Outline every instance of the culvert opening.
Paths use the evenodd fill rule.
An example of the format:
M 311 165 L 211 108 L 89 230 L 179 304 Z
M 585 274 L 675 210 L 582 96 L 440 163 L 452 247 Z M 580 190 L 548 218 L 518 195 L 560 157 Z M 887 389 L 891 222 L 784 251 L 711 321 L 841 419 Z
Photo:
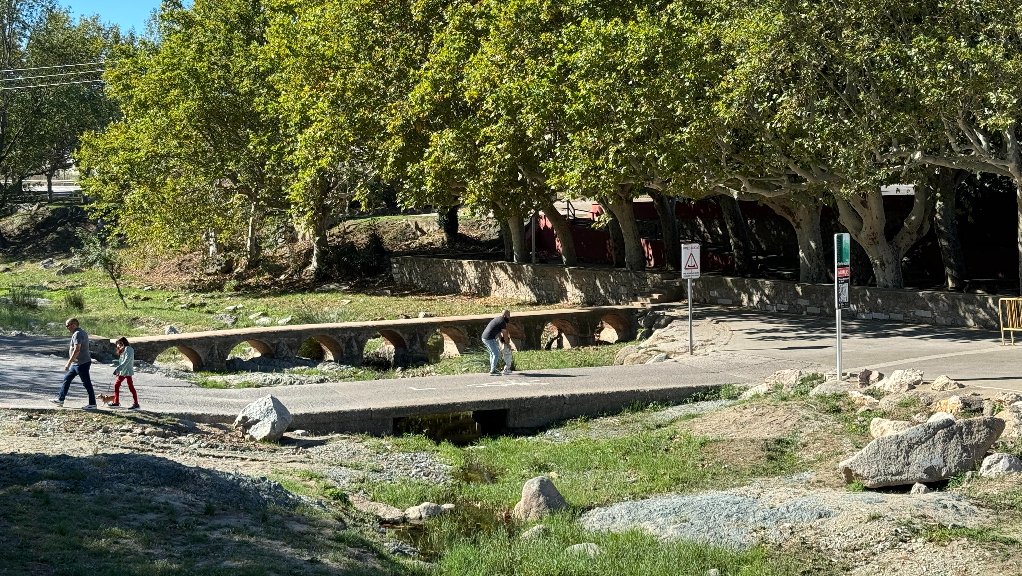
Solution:
M 393 429 L 396 434 L 420 434 L 437 443 L 446 441 L 458 446 L 468 445 L 484 436 L 500 434 L 507 430 L 508 410 L 485 410 L 466 412 L 439 413 L 401 417 L 394 419 Z

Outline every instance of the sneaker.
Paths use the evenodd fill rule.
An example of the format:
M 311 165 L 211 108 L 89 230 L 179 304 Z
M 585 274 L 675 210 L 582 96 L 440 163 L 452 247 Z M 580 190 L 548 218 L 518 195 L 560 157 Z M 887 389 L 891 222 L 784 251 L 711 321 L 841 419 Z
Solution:
M 62 407 L 64 402 L 64 401 L 59 398 L 60 397 L 57 397 L 50 399 L 50 402 L 58 406 L 58 407 Z
M 95 404 L 89 404 L 82 407 L 82 410 L 95 410 L 97 409 L 97 405 Z
M 139 404 L 134 404 L 128 409 L 135 410 L 139 410 L 140 408 Z
M 117 402 L 110 402 L 112 403 L 107 403 L 107 406 L 112 407 L 120 407 L 121 405 Z
M 496 371 L 492 371 L 488 374 L 492 376 L 500 375 L 500 372 Z
M 501 375 L 507 376 L 512 374 L 512 370 L 508 369 L 504 369 L 501 373 Z

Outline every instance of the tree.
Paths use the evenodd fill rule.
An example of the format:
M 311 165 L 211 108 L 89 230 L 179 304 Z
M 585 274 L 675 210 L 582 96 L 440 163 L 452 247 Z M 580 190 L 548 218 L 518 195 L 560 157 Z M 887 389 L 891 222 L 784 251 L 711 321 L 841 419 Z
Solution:
M 276 157 L 280 134 L 277 118 L 263 109 L 275 95 L 256 57 L 265 41 L 266 10 L 258 0 L 197 1 L 189 8 L 166 2 L 157 18 L 158 43 L 149 40 L 123 53 L 107 74 L 108 90 L 119 106 L 122 117 L 106 129 L 85 139 L 81 156 L 87 175 L 82 185 L 103 204 L 118 203 L 119 226 L 133 244 L 151 251 L 198 247 L 212 240 L 217 245 L 236 240 L 245 247 L 246 265 L 253 266 L 259 262 L 258 221 L 265 209 L 284 207 L 280 193 L 282 177 Z
M 410 73 L 420 65 L 428 24 L 415 10 L 430 11 L 434 4 L 406 1 L 381 3 L 368 0 L 272 0 L 273 17 L 261 57 L 265 67 L 275 70 L 270 79 L 280 95 L 268 108 L 283 119 L 286 135 L 281 157 L 292 177 L 287 194 L 293 215 L 312 240 L 313 252 L 308 271 L 318 275 L 327 241 L 326 232 L 334 214 L 351 199 L 368 196 L 380 180 L 385 162 L 385 135 L 393 119 L 391 107 L 407 93 Z
M 108 240 L 94 233 L 81 231 L 77 235 L 81 246 L 73 251 L 74 255 L 83 266 L 101 268 L 111 280 L 125 309 L 129 308 L 120 286 L 120 282 L 123 277 L 123 260 L 117 250 L 109 244 Z
M 116 28 L 104 28 L 94 20 L 84 20 L 74 23 L 66 11 L 58 9 L 48 0 L 8 0 L 0 4 L 0 66 L 4 71 L 0 93 L 0 209 L 22 192 L 24 180 L 31 176 L 51 173 L 54 167 L 66 167 L 83 131 L 100 127 L 110 120 L 114 110 L 103 94 L 98 75 L 103 60 L 120 40 Z

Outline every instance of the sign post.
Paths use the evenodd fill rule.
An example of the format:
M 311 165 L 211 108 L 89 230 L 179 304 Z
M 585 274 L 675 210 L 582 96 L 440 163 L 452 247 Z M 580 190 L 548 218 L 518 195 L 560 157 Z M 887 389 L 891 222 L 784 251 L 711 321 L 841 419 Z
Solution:
M 842 381 L 842 335 L 841 328 L 842 310 L 849 308 L 850 258 L 850 238 L 848 233 L 838 233 L 834 235 L 835 259 L 835 271 L 834 275 L 836 328 L 836 368 L 837 380 Z
M 692 308 L 692 279 L 700 277 L 700 244 L 696 243 L 683 243 L 681 246 L 681 278 L 687 280 L 687 291 L 686 296 L 688 303 L 688 322 L 689 354 L 693 354 L 693 331 Z

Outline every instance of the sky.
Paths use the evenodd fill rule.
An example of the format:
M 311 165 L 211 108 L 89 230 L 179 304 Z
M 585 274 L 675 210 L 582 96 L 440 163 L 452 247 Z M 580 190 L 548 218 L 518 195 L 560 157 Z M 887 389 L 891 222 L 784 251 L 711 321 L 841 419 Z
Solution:
M 101 21 L 106 24 L 117 24 L 125 32 L 132 29 L 139 35 L 144 34 L 146 27 L 146 23 L 153 11 L 160 7 L 160 0 L 58 0 L 58 5 L 68 7 L 73 17 L 99 15 Z

